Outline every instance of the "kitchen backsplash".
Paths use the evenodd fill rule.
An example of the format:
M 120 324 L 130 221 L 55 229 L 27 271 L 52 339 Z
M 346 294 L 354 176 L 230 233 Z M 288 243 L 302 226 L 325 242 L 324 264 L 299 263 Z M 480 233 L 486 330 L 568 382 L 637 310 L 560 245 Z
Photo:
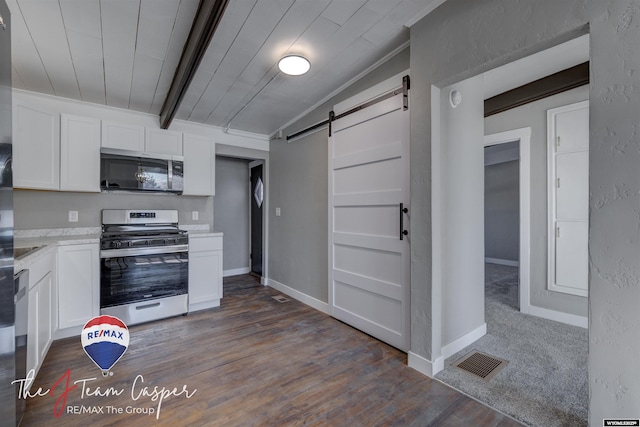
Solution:
M 213 197 L 203 197 L 160 194 L 118 193 L 85 193 L 14 190 L 14 228 L 18 230 L 97 227 L 101 226 L 101 209 L 177 209 L 179 213 L 179 221 L 181 225 L 192 225 L 212 229 L 213 221 Z M 78 222 L 69 222 L 69 211 L 78 211 Z M 193 212 L 198 212 L 198 220 L 192 220 Z

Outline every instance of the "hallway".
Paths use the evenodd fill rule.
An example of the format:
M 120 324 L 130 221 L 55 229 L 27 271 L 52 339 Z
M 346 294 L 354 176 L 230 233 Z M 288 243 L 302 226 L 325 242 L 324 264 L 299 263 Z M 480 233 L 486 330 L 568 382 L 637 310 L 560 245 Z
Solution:
M 587 426 L 588 385 L 587 380 L 588 334 L 586 329 L 520 313 L 518 309 L 518 268 L 492 264 L 485 264 L 485 315 L 487 326 L 487 334 L 476 342 L 445 360 L 445 369 L 438 374 L 436 378 L 505 413 L 532 426 Z M 488 382 L 450 365 L 472 350 L 477 350 L 499 358 L 509 360 L 509 364 Z

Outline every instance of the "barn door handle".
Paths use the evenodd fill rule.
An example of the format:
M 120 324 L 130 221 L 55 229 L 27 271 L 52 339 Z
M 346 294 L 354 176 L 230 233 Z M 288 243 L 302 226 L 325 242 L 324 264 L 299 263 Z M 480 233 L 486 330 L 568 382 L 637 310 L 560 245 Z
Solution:
M 408 213 L 408 208 L 405 208 L 403 203 L 400 203 L 399 207 L 400 209 L 399 216 L 400 214 L 400 222 L 399 220 L 400 226 L 400 231 L 399 236 L 400 240 L 403 240 L 404 236 L 408 236 L 408 232 L 404 227 L 404 214 Z

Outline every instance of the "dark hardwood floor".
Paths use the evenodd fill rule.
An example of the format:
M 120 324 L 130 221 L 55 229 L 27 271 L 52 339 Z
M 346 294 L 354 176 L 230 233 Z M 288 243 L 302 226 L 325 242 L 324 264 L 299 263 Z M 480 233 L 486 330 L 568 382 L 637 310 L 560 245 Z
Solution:
M 54 342 L 30 391 L 53 389 L 51 394 L 29 398 L 22 426 L 142 426 L 155 425 L 186 426 L 294 426 L 305 425 L 356 426 L 517 426 L 517 422 L 434 380 L 429 379 L 407 366 L 405 354 L 293 299 L 281 304 L 271 297 L 281 293 L 261 285 L 250 275 L 225 279 L 224 296 L 221 307 L 184 316 L 131 327 L 129 349 L 112 370 L 113 375 L 105 378 L 84 353 L 79 337 Z M 63 412 L 57 419 L 53 414 L 57 411 Z

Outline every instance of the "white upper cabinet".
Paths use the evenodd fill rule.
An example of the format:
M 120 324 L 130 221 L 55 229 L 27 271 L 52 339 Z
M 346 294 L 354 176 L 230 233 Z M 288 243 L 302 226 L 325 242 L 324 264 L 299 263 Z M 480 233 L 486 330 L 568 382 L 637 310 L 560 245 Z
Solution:
M 102 121 L 102 147 L 135 151 L 140 152 L 145 152 L 145 130 L 144 126 L 126 124 L 108 121 Z
M 182 133 L 174 131 L 151 128 L 146 128 L 143 126 L 102 120 L 102 137 L 101 146 L 105 148 L 119 149 L 140 152 L 171 155 L 183 155 L 183 150 Z
M 100 192 L 100 153 L 101 125 L 100 120 L 92 118 L 61 114 L 60 169 L 60 191 L 75 191 Z
M 185 134 L 183 151 L 184 155 L 184 195 L 213 196 L 215 193 L 215 142 L 209 138 L 193 135 Z
M 51 190 L 58 190 L 60 185 L 60 141 L 59 114 L 25 103 L 16 103 L 13 116 L 13 131 L 14 135 L 13 154 L 13 160 L 14 188 L 25 188 Z
M 183 156 L 183 142 L 182 133 L 174 131 L 160 129 L 146 128 L 145 152 L 154 153 Z

